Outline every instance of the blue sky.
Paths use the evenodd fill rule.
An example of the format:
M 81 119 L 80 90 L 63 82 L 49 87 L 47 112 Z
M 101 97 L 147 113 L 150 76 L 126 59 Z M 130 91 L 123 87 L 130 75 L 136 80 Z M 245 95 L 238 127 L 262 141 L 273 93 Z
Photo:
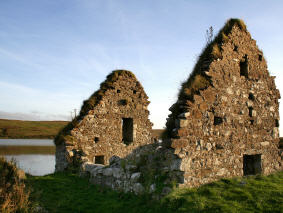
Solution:
M 70 111 L 81 108 L 82 101 L 86 99 L 97 89 L 108 73 L 115 69 L 127 69 L 133 71 L 143 86 L 150 99 L 150 118 L 156 128 L 164 127 L 169 108 L 176 100 L 177 92 L 181 84 L 189 75 L 200 53 L 206 42 L 205 35 L 207 29 L 212 26 L 216 35 L 227 19 L 234 17 L 243 19 L 252 35 L 267 60 L 270 73 L 276 76 L 276 84 L 283 95 L 283 86 L 279 84 L 283 79 L 279 74 L 283 66 L 283 61 L 281 56 L 283 48 L 283 30 L 282 26 L 283 14 L 283 1 L 278 0 L 268 1 L 259 0 L 239 1 L 227 0 L 223 1 L 211 0 L 207 1 L 177 0 L 71 0 L 0 0 L 0 118 L 7 118 L 37 120 L 65 120 L 70 118 Z

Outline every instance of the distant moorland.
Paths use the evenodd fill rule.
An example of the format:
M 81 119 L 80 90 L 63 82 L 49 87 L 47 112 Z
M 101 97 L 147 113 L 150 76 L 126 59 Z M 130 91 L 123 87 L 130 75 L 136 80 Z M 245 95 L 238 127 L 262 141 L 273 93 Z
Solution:
M 12 138 L 16 139 L 23 138 L 54 138 L 60 129 L 64 127 L 68 122 L 66 121 L 30 121 L 12 120 L 0 119 L 0 138 Z
M 12 120 L 0 119 L 0 138 L 9 138 L 13 139 L 28 138 L 35 138 L 40 139 L 49 138 L 51 139 L 55 137 L 61 128 L 62 128 L 69 122 L 67 121 L 32 121 Z M 153 137 L 156 138 L 160 138 L 163 131 L 163 129 L 154 129 L 153 132 Z

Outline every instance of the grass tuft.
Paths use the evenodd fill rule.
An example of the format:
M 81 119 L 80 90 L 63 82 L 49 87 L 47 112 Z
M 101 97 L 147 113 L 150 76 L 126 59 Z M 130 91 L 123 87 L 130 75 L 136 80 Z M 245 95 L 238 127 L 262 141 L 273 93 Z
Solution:
M 29 200 L 29 191 L 27 190 L 23 181 L 19 176 L 19 172 L 17 168 L 13 162 L 8 162 L 2 157 L 0 157 L 0 212 L 6 213 L 15 212 L 30 212 L 29 210 L 31 206 Z

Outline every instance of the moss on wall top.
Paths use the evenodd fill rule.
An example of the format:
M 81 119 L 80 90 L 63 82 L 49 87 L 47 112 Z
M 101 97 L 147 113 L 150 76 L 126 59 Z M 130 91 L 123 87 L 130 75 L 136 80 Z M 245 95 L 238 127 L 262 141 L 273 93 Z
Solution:
M 241 30 L 247 32 L 246 24 L 240 19 L 233 19 L 228 20 L 224 26 L 210 43 L 207 44 L 202 52 L 199 57 L 199 59 L 194 68 L 188 79 L 184 82 L 182 84 L 178 94 L 178 101 L 170 107 L 170 111 L 172 112 L 168 119 L 166 124 L 166 128 L 163 134 L 163 138 L 168 138 L 172 137 L 171 132 L 175 125 L 174 122 L 177 116 L 183 112 L 184 108 L 179 107 L 182 105 L 185 105 L 187 100 L 194 102 L 194 95 L 200 93 L 200 91 L 205 89 L 211 85 L 210 77 L 205 74 L 206 70 L 207 72 L 212 61 L 222 58 L 222 51 L 221 46 L 228 41 L 229 35 L 233 27 L 236 26 Z
M 77 124 L 79 120 L 83 119 L 84 116 L 87 115 L 90 110 L 94 109 L 94 108 L 102 99 L 105 94 L 106 91 L 110 89 L 114 89 L 114 83 L 122 76 L 129 78 L 135 79 L 136 80 L 138 85 L 142 88 L 142 86 L 137 80 L 135 76 L 131 71 L 123 70 L 114 70 L 107 76 L 105 81 L 100 84 L 100 89 L 93 93 L 90 97 L 90 98 L 84 101 L 80 111 L 79 115 L 76 117 L 63 128 L 54 139 L 55 144 L 57 145 L 61 144 L 68 139 L 68 141 L 71 141 L 72 139 L 70 132 Z

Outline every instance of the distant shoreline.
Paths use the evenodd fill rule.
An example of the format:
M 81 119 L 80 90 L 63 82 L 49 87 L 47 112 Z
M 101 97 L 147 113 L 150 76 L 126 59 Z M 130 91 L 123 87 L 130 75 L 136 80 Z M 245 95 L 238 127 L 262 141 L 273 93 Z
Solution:
M 0 119 L 0 139 L 53 139 L 58 133 L 68 122 L 69 121 L 28 121 L 16 120 Z
M 4 137 L 0 136 L 0 139 L 53 139 L 56 137 L 54 136 L 32 136 L 30 137 L 26 136 L 28 137 L 23 136 L 15 137 Z
M 28 121 L 18 120 L 0 119 L 0 139 L 54 139 L 55 137 L 62 128 L 70 122 L 68 121 Z M 164 130 L 162 129 L 153 129 L 152 134 L 153 138 L 161 138 L 161 135 Z

